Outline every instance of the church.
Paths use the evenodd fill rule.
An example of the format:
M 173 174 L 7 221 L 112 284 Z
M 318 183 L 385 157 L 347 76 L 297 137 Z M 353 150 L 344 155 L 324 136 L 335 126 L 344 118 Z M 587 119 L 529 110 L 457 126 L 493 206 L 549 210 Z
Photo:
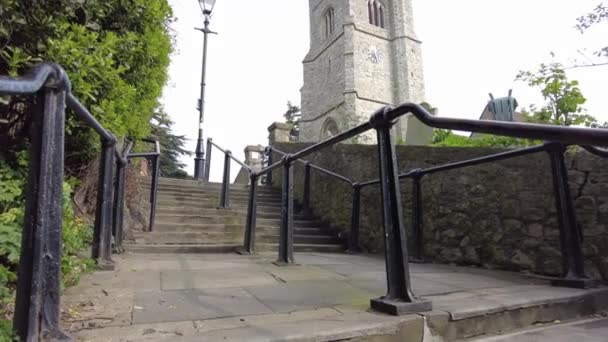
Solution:
M 310 0 L 310 49 L 303 62 L 304 84 L 301 90 L 301 117 L 299 142 L 315 142 L 325 139 L 368 120 L 371 113 L 383 106 L 409 102 L 422 103 L 425 99 L 425 93 L 421 47 L 421 42 L 415 34 L 413 16 L 412 0 Z M 433 132 L 413 117 L 403 117 L 395 127 L 395 142 L 416 145 L 428 144 Z M 373 132 L 371 136 L 360 137 L 355 143 L 375 143 Z

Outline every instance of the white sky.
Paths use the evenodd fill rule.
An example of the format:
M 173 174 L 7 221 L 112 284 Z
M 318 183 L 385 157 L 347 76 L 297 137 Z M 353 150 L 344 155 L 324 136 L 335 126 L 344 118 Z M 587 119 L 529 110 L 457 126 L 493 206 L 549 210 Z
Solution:
M 594 49 L 608 45 L 608 23 L 581 35 L 574 27 L 577 17 L 592 10 L 601 0 L 414 0 L 416 31 L 422 42 L 427 101 L 439 109 L 439 116 L 478 118 L 491 92 L 497 97 L 504 96 L 511 87 L 521 106 L 543 103 L 538 91 L 514 79 L 519 70 L 535 70 L 539 63 L 551 61 L 550 52 L 557 52 L 557 60 L 569 65 L 572 58 L 583 59 L 576 51 L 587 49 L 589 57 Z M 208 51 L 205 128 L 205 140 L 209 135 L 218 144 L 233 151 L 242 160 L 244 146 L 252 144 L 267 144 L 267 128 L 273 121 L 281 121 L 288 100 L 299 105 L 303 76 L 301 62 L 308 50 L 309 40 L 308 0 L 217 0 L 210 28 L 220 34 L 210 36 Z M 193 29 L 202 26 L 202 16 L 197 0 L 170 0 L 177 20 L 172 26 L 176 35 L 176 45 L 170 69 L 170 78 L 162 100 L 166 110 L 175 122 L 174 132 L 189 137 L 188 149 L 195 150 L 198 122 L 196 102 L 199 97 L 202 49 L 202 33 Z M 577 79 L 588 102 L 584 107 L 601 121 L 608 121 L 608 66 L 576 69 L 568 73 L 572 79 Z M 215 150 L 212 160 L 212 179 L 219 180 L 223 160 Z M 193 158 L 184 158 L 187 173 L 193 174 Z M 239 169 L 233 163 L 233 175 Z

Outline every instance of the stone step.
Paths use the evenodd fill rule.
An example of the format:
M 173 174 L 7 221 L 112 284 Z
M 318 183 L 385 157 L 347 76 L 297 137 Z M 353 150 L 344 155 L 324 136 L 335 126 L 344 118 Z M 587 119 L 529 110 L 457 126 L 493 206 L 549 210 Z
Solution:
M 233 207 L 229 209 L 206 208 L 192 208 L 180 206 L 162 206 L 164 207 L 157 206 L 157 215 L 166 214 L 173 214 L 194 215 L 198 214 L 205 215 L 210 215 L 241 216 L 246 218 L 247 208 L 241 207 Z M 257 207 L 256 216 L 259 220 L 260 218 L 279 219 L 281 216 L 281 210 L 277 208 Z M 304 220 L 311 219 L 310 215 L 296 214 L 293 216 L 297 220 Z
M 174 181 L 167 181 L 164 179 L 160 179 L 158 185 L 160 189 L 187 189 L 203 191 L 220 191 L 222 184 L 220 183 L 201 183 L 190 181 L 184 181 L 180 180 Z M 230 189 L 231 191 L 247 193 L 249 189 L 249 185 L 239 184 L 230 184 Z M 262 193 L 266 192 L 271 193 L 280 194 L 280 189 L 268 186 L 262 186 L 258 185 L 258 193 Z M 137 184 L 142 187 L 150 187 L 150 180 L 138 180 Z
M 205 215 L 164 214 L 156 214 L 156 222 L 160 223 L 195 224 L 231 224 L 238 225 L 236 224 L 246 225 L 246 217 L 242 216 Z M 260 218 L 256 219 L 256 226 L 280 226 L 281 220 L 279 219 L 271 219 Z M 315 221 L 309 220 L 294 220 L 294 227 L 313 227 L 318 225 Z
M 165 196 L 161 194 L 157 198 L 157 204 L 163 204 L 170 205 L 173 203 L 182 203 L 190 205 L 197 205 L 203 203 L 206 205 L 217 205 L 220 199 L 211 197 L 201 198 L 183 197 Z M 281 200 L 271 200 L 263 199 L 257 201 L 257 206 L 281 207 Z M 246 207 L 248 206 L 248 199 L 242 198 L 229 198 L 229 205 L 233 204 L 237 206 Z
M 187 223 L 173 223 L 160 221 L 155 223 L 154 230 L 156 232 L 223 232 L 230 233 L 236 231 L 242 233 L 245 229 L 245 224 L 215 223 L 209 224 L 201 223 L 197 224 Z M 331 232 L 319 227 L 304 227 L 294 226 L 294 232 L 299 233 L 313 235 L 323 235 L 332 236 Z M 279 225 L 271 226 L 256 224 L 256 232 L 272 232 L 274 231 L 278 232 L 280 228 Z
M 158 192 L 158 196 L 180 199 L 194 199 L 198 200 L 203 199 L 220 199 L 220 193 L 191 193 L 179 191 L 171 190 L 163 190 Z M 256 200 L 261 201 L 270 201 L 281 202 L 282 199 L 280 195 L 261 194 L 257 194 Z M 249 197 L 249 194 L 229 193 L 229 199 L 232 200 L 234 199 L 247 201 Z
M 156 214 L 156 223 L 177 224 L 221 224 L 244 225 L 246 220 L 245 217 L 232 215 L 231 216 L 221 215 L 195 215 L 173 214 L 167 214 L 165 213 L 161 214 Z
M 243 233 L 237 231 L 233 234 L 228 234 L 224 231 L 206 231 L 204 232 L 147 232 L 134 234 L 134 240 L 136 244 L 197 244 L 220 243 L 234 243 L 243 240 Z M 340 240 L 332 236 L 322 235 L 301 235 L 294 231 L 294 243 L 299 244 L 340 244 Z M 256 234 L 256 242 L 261 243 L 277 243 L 279 238 L 278 230 L 274 234 L 268 233 L 260 233 Z
M 172 207 L 179 206 L 190 206 L 195 208 L 197 207 L 214 208 L 219 205 L 219 200 L 209 199 L 201 200 L 179 199 L 174 199 L 159 197 L 157 200 L 157 206 L 168 206 Z M 280 210 L 281 206 L 281 203 L 271 202 L 258 202 L 257 205 L 258 208 L 271 208 Z M 247 209 L 247 201 L 236 201 L 229 201 L 228 206 L 230 207 Z
M 220 189 L 207 189 L 187 188 L 172 186 L 159 186 L 158 190 L 159 194 L 160 192 L 184 194 L 199 195 L 220 196 Z M 257 190 L 257 196 L 261 196 L 276 197 L 280 199 L 281 195 L 280 191 L 276 191 L 273 189 L 269 189 L 265 190 Z M 230 188 L 229 195 L 232 196 L 236 195 L 245 197 L 249 195 L 249 190 L 235 189 Z M 139 188 L 145 192 L 150 192 L 150 186 L 140 185 Z
M 195 226 L 186 226 L 177 228 L 173 225 L 161 225 L 155 226 L 155 230 L 151 233 L 173 233 L 178 234 L 182 233 L 187 234 L 224 234 L 232 236 L 244 236 L 244 227 L 241 226 L 217 224 L 215 225 L 208 225 L 203 228 L 198 228 Z M 307 228 L 294 228 L 294 234 L 305 236 L 321 236 L 334 237 L 334 235 L 322 228 Z M 280 231 L 280 227 L 256 226 L 256 234 L 271 234 L 278 235 Z M 151 232 L 137 232 L 134 234 L 148 234 Z
M 242 246 L 242 244 L 200 244 L 178 245 L 170 245 L 166 244 L 160 245 L 134 244 L 124 244 L 125 249 L 130 252 L 151 254 L 156 253 L 174 253 L 178 254 L 183 253 L 229 253 L 234 251 Z M 341 253 L 345 250 L 342 245 L 333 245 L 335 244 L 326 245 L 294 244 L 294 252 L 301 252 L 336 253 Z M 256 252 L 271 251 L 278 251 L 278 245 L 271 243 L 261 243 L 256 245 Z
M 157 203 L 157 214 L 164 213 L 194 214 L 205 213 L 205 214 L 215 210 L 227 210 L 235 212 L 234 216 L 241 216 L 246 217 L 247 213 L 247 208 L 248 207 L 236 204 L 229 204 L 229 208 L 223 209 L 218 207 L 218 203 L 204 203 L 196 205 L 185 205 L 181 203 L 171 203 L 171 205 L 167 205 L 166 203 Z M 267 215 L 267 214 L 272 216 L 264 216 L 264 218 L 280 218 L 281 211 L 281 207 L 265 206 L 258 206 L 256 212 L 259 218 L 260 214 Z M 216 215 L 222 215 L 220 212 Z
M 246 211 L 240 210 L 211 208 L 186 208 L 179 206 L 175 206 L 171 207 L 167 206 L 161 207 L 157 206 L 156 216 L 165 214 L 172 215 L 190 215 L 213 216 L 234 217 L 238 217 L 246 215 Z

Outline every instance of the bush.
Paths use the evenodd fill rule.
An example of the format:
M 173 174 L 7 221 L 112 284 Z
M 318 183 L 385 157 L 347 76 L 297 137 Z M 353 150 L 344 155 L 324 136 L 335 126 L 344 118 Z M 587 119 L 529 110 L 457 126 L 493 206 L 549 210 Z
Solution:
M 0 207 L 1 211 L 0 216 L 0 318 L 11 319 L 11 306 L 14 301 L 14 295 L 17 278 L 16 273 L 19 262 L 21 241 L 21 233 L 23 228 L 24 204 L 24 197 L 23 190 L 25 175 L 25 167 L 13 167 L 4 159 L 0 159 Z M 78 283 L 81 274 L 92 270 L 94 264 L 92 259 L 80 257 L 79 253 L 88 248 L 92 240 L 92 227 L 81 218 L 75 216 L 71 202 L 72 188 L 68 182 L 63 183 L 63 204 L 62 208 L 63 222 L 62 230 L 63 234 L 62 257 L 61 264 L 63 287 L 72 286 Z M 10 334 L 11 329 L 5 329 L 5 325 L 10 324 L 0 320 L 0 341 L 10 340 L 10 335 L 3 335 L 7 330 Z M 23 165 L 26 159 L 24 154 L 20 154 L 18 164 Z
M 158 98 L 166 81 L 171 49 L 171 39 L 169 25 L 172 19 L 172 12 L 167 0 L 92 0 L 36 1 L 0 0 L 0 74 L 23 75 L 35 64 L 45 60 L 63 65 L 71 80 L 73 92 L 92 113 L 103 126 L 119 137 L 129 136 L 137 139 L 146 137 L 150 131 L 149 119 L 159 106 Z M 99 137 L 68 114 L 66 137 L 66 164 L 69 171 L 78 169 L 89 162 L 99 147 Z M 21 148 L 27 140 L 32 109 L 30 98 L 12 97 L 4 106 L 0 105 L 0 117 L 7 121 L 9 135 L 0 136 L 0 145 Z
M 481 135 L 473 138 L 453 133 L 451 130 L 439 129 L 435 129 L 433 133 L 432 145 L 437 146 L 462 147 L 485 147 L 508 148 L 517 148 L 533 146 L 541 144 L 541 141 L 526 139 L 522 139 L 492 135 Z

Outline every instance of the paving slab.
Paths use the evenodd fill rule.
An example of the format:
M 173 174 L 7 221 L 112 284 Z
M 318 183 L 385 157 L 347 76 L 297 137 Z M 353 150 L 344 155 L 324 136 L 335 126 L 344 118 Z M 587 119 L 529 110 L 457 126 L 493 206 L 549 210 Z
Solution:
M 160 290 L 160 273 L 155 271 L 147 271 L 143 272 L 135 271 L 118 271 L 114 272 L 102 271 L 84 275 L 81 278 L 79 285 L 66 290 L 66 294 L 87 294 L 110 293 L 119 292 L 123 290 Z
M 95 293 L 74 294 L 63 298 L 61 311 L 62 315 L 62 327 L 69 332 L 76 331 L 83 329 L 98 328 L 117 326 L 122 326 L 131 324 L 131 311 L 134 300 L 134 295 L 133 291 L 123 290 L 110 293 L 101 292 Z
M 351 304 L 356 305 L 363 302 L 368 303 L 371 295 L 369 292 L 359 289 L 341 281 L 331 280 L 313 280 L 309 281 L 300 281 L 268 286 L 248 287 L 246 290 L 275 312 L 280 313 L 317 308 L 339 304 Z
M 319 341 L 349 339 L 356 341 L 409 341 L 424 329 L 420 325 L 407 323 L 409 317 L 395 317 L 373 312 L 369 306 L 370 299 L 386 294 L 386 278 L 384 261 L 381 256 L 313 253 L 296 253 L 296 260 L 300 266 L 277 267 L 270 263 L 276 259 L 276 252 L 251 256 L 204 254 L 125 254 L 115 257 L 117 270 L 83 276 L 81 284 L 66 291 L 62 299 L 63 327 L 83 341 Z M 426 335 L 438 334 L 449 339 L 466 338 L 487 332 L 501 331 L 565 317 L 577 318 L 608 306 L 608 293 L 607 289 L 581 290 L 550 287 L 545 279 L 509 272 L 430 264 L 410 264 L 413 291 L 419 296 L 431 300 L 435 311 L 413 316 L 421 322 L 423 315 L 429 323 Z M 402 325 L 415 328 L 403 336 Z
M 281 281 L 286 282 L 308 280 L 322 280 L 326 279 L 343 280 L 347 280 L 346 277 L 334 272 L 328 271 L 316 266 L 307 266 L 303 265 L 291 266 L 277 266 L 272 264 L 266 266 L 264 270 Z
M 325 265 L 349 265 L 350 263 L 344 260 L 341 260 L 323 255 L 311 254 L 298 254 L 297 259 L 299 263 L 309 265 L 318 265 L 316 266 Z
M 118 342 L 153 341 L 266 341 L 330 341 L 361 338 L 372 334 L 395 335 L 421 330 L 422 317 L 414 315 L 403 317 L 389 317 L 379 314 L 363 312 L 355 312 L 344 314 L 332 309 L 317 309 L 319 310 L 300 311 L 292 313 L 256 315 L 194 321 L 169 322 L 140 324 L 122 327 L 112 327 L 103 329 L 103 334 L 99 334 L 99 330 L 83 330 L 78 335 L 80 340 L 90 342 L 114 341 Z
M 219 269 L 231 267 L 237 267 L 256 263 L 251 259 L 246 259 L 220 260 L 212 262 L 205 259 L 181 258 L 172 259 L 156 257 L 145 261 L 143 260 L 129 260 L 129 263 L 120 264 L 119 269 L 121 271 L 153 271 L 176 270 L 188 270 L 211 269 Z
M 201 289 L 224 288 L 230 288 L 276 284 L 277 280 L 270 275 L 264 272 L 260 266 L 256 265 L 242 265 L 239 267 L 215 268 L 200 270 L 161 271 L 161 290 Z
M 272 313 L 270 309 L 250 294 L 242 289 L 203 289 L 199 290 L 161 291 L 136 293 L 133 308 L 133 324 L 143 323 L 164 322 L 190 320 L 197 320 L 224 317 Z
M 512 276 L 512 279 L 500 279 L 488 276 L 467 273 L 451 272 L 438 272 L 434 273 L 418 273 L 417 277 L 442 283 L 466 289 L 477 289 L 490 288 L 505 287 L 523 284 L 528 284 L 532 281 L 520 276 Z
M 403 317 L 390 317 L 373 313 L 361 312 L 356 314 L 346 315 L 327 319 L 319 319 L 302 322 L 291 321 L 275 323 L 267 323 L 259 325 L 250 325 L 236 329 L 212 331 L 204 334 L 205 340 L 214 341 L 240 342 L 244 341 L 253 342 L 310 341 L 363 341 L 367 337 L 378 338 L 373 341 L 421 341 L 423 334 L 423 318 L 416 315 L 411 315 Z M 200 337 L 190 337 L 182 341 L 200 341 Z M 158 341 L 169 341 L 169 339 L 163 339 Z

